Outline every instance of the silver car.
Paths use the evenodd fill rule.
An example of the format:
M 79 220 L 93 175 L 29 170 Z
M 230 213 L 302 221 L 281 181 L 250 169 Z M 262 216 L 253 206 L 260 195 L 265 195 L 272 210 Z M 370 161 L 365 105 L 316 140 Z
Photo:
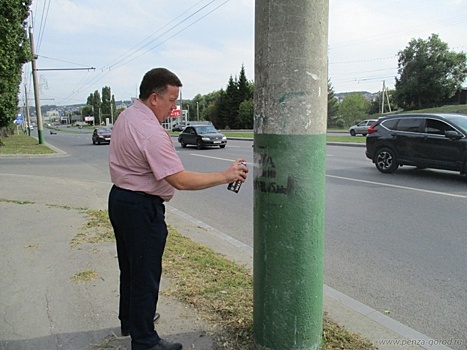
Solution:
M 351 136 L 356 136 L 357 134 L 361 134 L 364 136 L 366 136 L 368 132 L 368 127 L 372 125 L 373 123 L 377 121 L 377 119 L 368 119 L 360 122 L 355 125 L 354 125 L 349 128 L 349 132 Z

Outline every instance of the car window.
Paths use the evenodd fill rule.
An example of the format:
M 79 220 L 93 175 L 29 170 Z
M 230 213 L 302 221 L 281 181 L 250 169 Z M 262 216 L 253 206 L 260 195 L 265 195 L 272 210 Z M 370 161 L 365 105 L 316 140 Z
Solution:
M 390 120 L 386 120 L 381 123 L 384 127 L 390 130 L 394 130 L 396 125 L 397 125 L 398 119 L 388 119 Z
M 453 128 L 444 122 L 434 119 L 427 118 L 425 123 L 424 132 L 427 133 L 432 134 L 445 135 L 445 132 L 450 130 L 454 130 Z
M 455 124 L 457 126 L 455 127 L 460 127 L 465 134 L 467 131 L 467 118 L 464 117 L 466 116 L 447 116 L 446 119 L 450 122 Z
M 395 130 L 407 132 L 420 132 L 420 130 L 421 118 L 400 118 L 395 128 Z

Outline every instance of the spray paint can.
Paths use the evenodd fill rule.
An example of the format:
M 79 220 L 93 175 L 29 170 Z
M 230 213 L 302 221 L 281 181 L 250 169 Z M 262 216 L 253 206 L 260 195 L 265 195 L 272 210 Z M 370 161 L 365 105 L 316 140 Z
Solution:
M 238 193 L 241 187 L 242 183 L 242 181 L 238 180 L 236 181 L 228 184 L 228 185 L 227 189 L 236 193 Z M 246 162 L 241 162 L 238 164 L 245 165 L 246 167 Z

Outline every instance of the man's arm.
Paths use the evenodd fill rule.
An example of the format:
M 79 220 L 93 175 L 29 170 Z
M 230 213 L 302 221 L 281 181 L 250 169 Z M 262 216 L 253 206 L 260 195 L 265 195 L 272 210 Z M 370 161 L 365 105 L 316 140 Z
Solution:
M 233 182 L 237 180 L 244 182 L 246 179 L 246 175 L 249 169 L 245 166 L 238 163 L 240 162 L 244 162 L 244 159 L 238 159 L 222 172 L 203 173 L 197 172 L 193 172 L 184 170 L 166 177 L 165 180 L 171 185 L 178 190 L 199 190 Z

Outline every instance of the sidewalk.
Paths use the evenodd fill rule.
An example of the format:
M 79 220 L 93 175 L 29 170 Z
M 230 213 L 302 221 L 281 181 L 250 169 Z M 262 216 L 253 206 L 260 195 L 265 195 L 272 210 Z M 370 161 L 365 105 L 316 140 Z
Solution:
M 114 243 L 84 244 L 74 248 L 70 248 L 70 242 L 85 222 L 85 215 L 79 208 L 96 209 L 106 209 L 106 203 L 111 184 L 106 182 L 78 181 L 61 178 L 53 178 L 53 190 L 43 184 L 51 181 L 50 177 L 12 175 L 6 173 L 8 169 L 0 168 L 0 208 L 1 216 L 0 235 L 2 242 L 0 249 L 0 266 L 2 278 L 0 282 L 0 312 L 3 316 L 0 322 L 0 350 L 57 349 L 77 350 L 90 349 L 130 349 L 130 339 L 119 337 L 119 322 L 117 317 L 118 299 L 118 269 Z M 350 298 L 329 287 L 324 286 L 324 306 L 330 318 L 352 331 L 360 334 L 377 344 L 381 340 L 389 340 L 398 345 L 380 345 L 379 349 L 449 349 L 441 346 L 429 346 L 429 338 Z M 213 350 L 213 338 L 211 326 L 203 321 L 192 308 L 174 299 L 163 295 L 159 301 L 158 308 L 162 316 L 156 327 L 160 335 L 168 340 L 182 342 L 185 349 Z M 167 222 L 183 234 L 223 255 L 251 268 L 252 264 L 252 248 L 241 243 L 185 213 L 181 212 L 167 204 Z M 70 278 L 77 273 L 86 270 L 97 270 L 98 278 L 90 282 L 73 283 Z M 163 276 L 163 290 L 171 282 Z M 416 342 L 425 346 L 412 345 Z

